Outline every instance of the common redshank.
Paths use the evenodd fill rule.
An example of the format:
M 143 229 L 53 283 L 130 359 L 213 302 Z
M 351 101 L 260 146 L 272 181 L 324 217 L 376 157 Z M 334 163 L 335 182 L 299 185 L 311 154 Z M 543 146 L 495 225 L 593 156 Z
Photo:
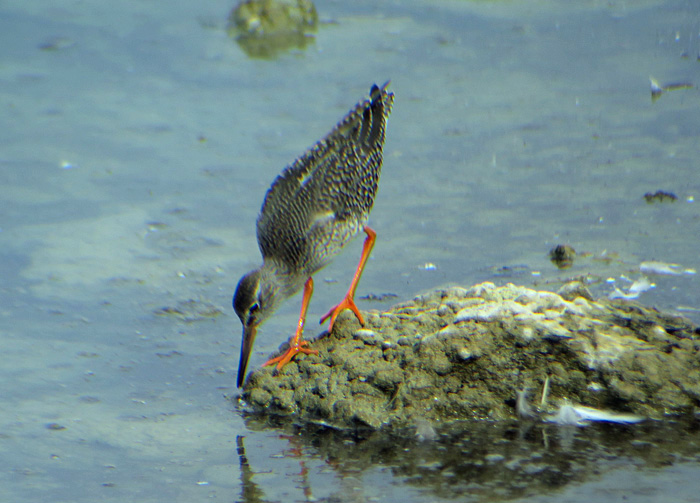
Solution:
M 388 82 L 381 87 L 372 85 L 369 97 L 356 105 L 325 138 L 319 141 L 279 175 L 268 190 L 257 220 L 257 238 L 263 259 L 262 266 L 244 275 L 238 283 L 233 299 L 233 307 L 243 325 L 243 336 L 237 381 L 237 386 L 241 387 L 258 328 L 283 301 L 304 287 L 301 311 L 295 334 L 290 338 L 289 349 L 280 356 L 268 360 L 263 366 L 276 364 L 278 371 L 297 354 L 318 354 L 302 337 L 308 305 L 313 292 L 312 275 L 331 261 L 351 239 L 364 230 L 366 235 L 360 260 L 345 298 L 321 318 L 321 323 L 330 318 L 329 333 L 339 313 L 346 308 L 351 310 L 363 326 L 364 320 L 354 301 L 355 291 L 377 235 L 367 224 L 376 193 L 381 169 L 387 120 L 392 108 L 394 95 L 387 90 Z

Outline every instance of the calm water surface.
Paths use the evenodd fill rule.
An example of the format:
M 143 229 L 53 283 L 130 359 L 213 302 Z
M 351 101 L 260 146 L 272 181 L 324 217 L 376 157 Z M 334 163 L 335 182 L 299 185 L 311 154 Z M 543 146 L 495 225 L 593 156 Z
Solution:
M 124 3 L 34 0 L 0 5 L 0 343 L 2 347 L 0 406 L 0 501 L 382 501 L 506 500 L 515 501 L 694 501 L 700 489 L 700 439 L 692 424 L 568 429 L 530 425 L 473 425 L 460 432 L 443 431 L 436 442 L 419 443 L 408 433 L 404 439 L 358 438 L 245 422 L 233 404 L 241 327 L 229 304 L 239 276 L 260 262 L 253 227 L 265 190 L 281 169 L 331 128 L 374 82 L 390 81 L 397 98 L 388 133 L 381 187 L 371 220 L 380 237 L 357 294 L 394 294 L 397 302 L 446 283 L 509 282 L 554 289 L 565 279 L 585 275 L 600 296 L 639 278 L 639 263 L 652 260 L 679 264 L 682 270 L 698 270 L 700 93 L 697 88 L 670 91 L 651 103 L 649 76 L 662 83 L 700 83 L 700 7 L 693 1 L 477 2 L 316 2 L 322 23 L 313 45 L 271 61 L 250 60 L 223 31 L 231 1 Z M 700 320 L 700 285 L 696 274 L 650 277 L 657 286 L 639 301 Z M 345 291 L 362 246 L 359 241 L 318 276 L 309 318 L 321 316 Z M 290 333 L 296 322 L 299 298 L 288 302 L 260 331 L 250 366 L 256 368 Z M 560 272 L 548 261 L 547 252 L 560 242 L 572 245 L 581 255 L 572 269 Z M 672 191 L 679 199 L 671 204 L 645 204 L 643 194 L 659 190 Z M 392 301 L 359 305 L 365 309 L 388 307 Z

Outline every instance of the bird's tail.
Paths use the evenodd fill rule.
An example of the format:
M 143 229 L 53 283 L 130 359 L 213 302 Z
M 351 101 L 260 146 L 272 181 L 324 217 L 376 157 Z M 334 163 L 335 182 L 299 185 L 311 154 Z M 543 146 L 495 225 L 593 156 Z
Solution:
M 358 144 L 363 146 L 367 150 L 371 151 L 384 142 L 385 130 L 387 120 L 392 108 L 393 102 L 394 94 L 387 90 L 390 81 L 387 81 L 384 85 L 380 87 L 374 84 L 370 91 L 370 98 L 361 104 L 363 109 L 361 126 L 358 132 Z

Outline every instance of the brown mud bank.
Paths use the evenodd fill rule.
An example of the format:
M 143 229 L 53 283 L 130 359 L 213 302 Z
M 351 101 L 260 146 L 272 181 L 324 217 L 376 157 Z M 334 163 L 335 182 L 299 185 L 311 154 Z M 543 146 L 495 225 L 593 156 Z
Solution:
M 516 404 L 517 394 L 525 389 L 543 412 L 549 412 L 566 403 L 657 419 L 698 414 L 700 410 L 700 329 L 683 318 L 625 301 L 594 300 L 581 284 L 568 284 L 558 294 L 511 285 L 500 287 L 487 282 L 468 289 L 457 287 L 437 290 L 398 305 L 387 312 L 365 313 L 366 327 L 361 327 L 349 311 L 339 317 L 332 333 L 311 343 L 320 355 L 297 357 L 276 376 L 268 367 L 251 373 L 241 395 L 247 411 L 273 417 L 288 417 L 296 422 L 317 423 L 344 429 L 393 429 L 425 424 L 436 425 L 463 419 L 511 420 L 524 411 L 522 402 Z M 539 401 L 543 388 L 548 389 L 546 402 Z

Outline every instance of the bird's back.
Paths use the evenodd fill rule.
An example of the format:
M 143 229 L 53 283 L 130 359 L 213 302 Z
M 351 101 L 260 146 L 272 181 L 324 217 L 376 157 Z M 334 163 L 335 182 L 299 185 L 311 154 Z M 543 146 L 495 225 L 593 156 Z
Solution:
M 274 260 L 296 274 L 310 274 L 326 264 L 365 224 L 375 199 L 382 163 L 382 153 L 387 119 L 391 111 L 394 95 L 387 90 L 388 83 L 381 87 L 373 85 L 369 98 L 355 106 L 328 135 L 308 150 L 276 178 L 266 195 L 257 224 L 258 241 L 264 258 Z

